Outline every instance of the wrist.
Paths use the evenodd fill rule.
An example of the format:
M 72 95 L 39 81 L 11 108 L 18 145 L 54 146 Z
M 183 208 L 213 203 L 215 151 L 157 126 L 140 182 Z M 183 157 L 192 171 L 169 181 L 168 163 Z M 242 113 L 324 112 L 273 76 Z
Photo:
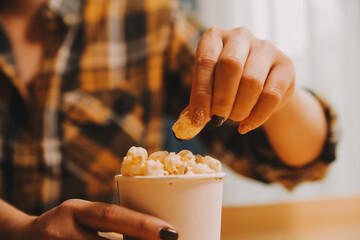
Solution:
M 11 238 L 10 239 L 16 240 L 33 239 L 32 236 L 32 231 L 35 220 L 36 222 L 37 216 L 33 216 L 25 214 L 17 221 L 16 226 L 14 226 L 12 227 L 10 235 Z
M 293 94 L 288 103 L 272 115 L 264 125 L 265 130 L 270 143 L 280 159 L 286 164 L 293 167 L 302 167 L 317 159 L 323 147 L 326 137 L 327 122 L 322 107 L 316 98 L 305 90 L 298 88 Z

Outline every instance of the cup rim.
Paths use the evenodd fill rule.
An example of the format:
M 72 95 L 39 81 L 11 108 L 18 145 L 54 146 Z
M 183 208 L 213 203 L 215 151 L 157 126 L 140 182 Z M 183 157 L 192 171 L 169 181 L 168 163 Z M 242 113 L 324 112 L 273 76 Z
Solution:
M 115 180 L 119 182 L 138 182 L 151 180 L 151 182 L 166 182 L 173 181 L 171 182 L 178 181 L 198 180 L 203 179 L 222 179 L 227 175 L 223 172 L 218 173 L 199 174 L 189 175 L 178 175 L 158 176 L 123 176 L 119 174 L 114 177 Z

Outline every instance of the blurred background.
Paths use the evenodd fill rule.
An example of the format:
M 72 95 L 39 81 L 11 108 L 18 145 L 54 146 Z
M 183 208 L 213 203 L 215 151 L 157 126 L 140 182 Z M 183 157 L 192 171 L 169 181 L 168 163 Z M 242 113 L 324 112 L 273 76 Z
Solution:
M 198 0 L 182 0 L 183 7 L 192 12 L 206 27 L 215 26 L 226 28 L 232 28 L 242 26 L 249 28 L 258 38 L 267 39 L 293 59 L 297 68 L 297 84 L 310 89 L 325 97 L 335 108 L 339 116 L 341 130 L 340 141 L 337 153 L 337 160 L 333 164 L 326 179 L 320 182 L 303 184 L 296 188 L 293 192 L 289 192 L 277 185 L 265 185 L 234 174 L 229 169 L 225 169 L 227 173 L 224 189 L 224 206 L 264 204 L 315 199 L 344 197 L 360 195 L 360 93 L 360 43 L 360 1 L 356 0 Z

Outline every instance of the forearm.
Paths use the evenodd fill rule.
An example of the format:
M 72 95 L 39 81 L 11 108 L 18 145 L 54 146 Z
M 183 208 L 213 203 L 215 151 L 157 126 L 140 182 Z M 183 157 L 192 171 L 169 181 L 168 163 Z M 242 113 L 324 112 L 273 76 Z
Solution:
M 4 201 L 0 199 L 0 236 L 4 237 L 4 239 L 20 239 L 22 238 L 18 235 L 24 232 L 21 230 L 26 228 L 24 227 L 27 226 L 33 217 L 26 214 L 17 209 Z
M 264 127 L 271 145 L 282 161 L 289 166 L 300 167 L 305 165 L 317 158 L 321 151 L 326 138 L 327 126 L 325 115 L 321 106 L 317 99 L 307 92 L 297 87 L 289 102 L 280 109 L 274 113 L 264 125 Z

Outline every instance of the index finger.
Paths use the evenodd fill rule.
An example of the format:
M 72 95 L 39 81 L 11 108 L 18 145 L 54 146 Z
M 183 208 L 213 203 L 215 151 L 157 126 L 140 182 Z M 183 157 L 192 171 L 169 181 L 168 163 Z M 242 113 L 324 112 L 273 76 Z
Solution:
M 215 27 L 212 27 L 204 33 L 200 40 L 197 48 L 191 94 L 190 99 L 189 110 L 192 117 L 192 123 L 200 127 L 204 127 L 206 123 L 210 120 L 211 105 L 213 89 L 213 82 L 215 70 L 218 58 L 221 53 L 223 47 L 222 34 L 223 30 Z M 204 119 L 199 119 L 197 115 L 204 116 Z
M 173 227 L 164 221 L 158 218 L 131 210 L 123 207 L 111 204 L 97 202 L 97 203 L 85 201 L 74 212 L 75 218 L 79 223 L 87 227 L 89 227 L 98 231 L 123 233 L 123 234 L 143 239 L 160 239 L 161 230 L 165 228 L 170 229 L 174 229 Z M 173 231 L 173 235 L 177 235 L 177 233 Z

